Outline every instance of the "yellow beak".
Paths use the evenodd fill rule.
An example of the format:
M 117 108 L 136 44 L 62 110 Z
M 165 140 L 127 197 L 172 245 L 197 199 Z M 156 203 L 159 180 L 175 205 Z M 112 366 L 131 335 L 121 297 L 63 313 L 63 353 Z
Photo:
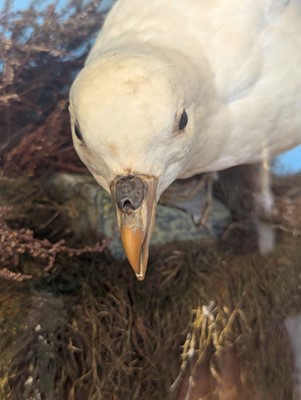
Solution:
M 155 218 L 156 202 L 157 178 L 145 175 L 132 175 L 119 177 L 111 183 L 111 191 L 113 200 L 116 205 L 116 212 L 118 224 L 124 249 L 130 264 L 134 270 L 138 280 L 143 280 L 145 277 L 147 266 L 149 251 L 149 245 L 153 229 Z

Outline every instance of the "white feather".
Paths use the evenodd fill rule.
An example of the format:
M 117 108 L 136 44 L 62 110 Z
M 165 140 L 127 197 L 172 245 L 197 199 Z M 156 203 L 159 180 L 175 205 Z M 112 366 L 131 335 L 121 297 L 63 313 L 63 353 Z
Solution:
M 258 162 L 301 143 L 301 0 L 180 0 L 119 0 L 112 9 L 82 71 L 72 87 L 70 100 L 72 121 L 79 122 L 86 145 L 82 145 L 74 138 L 75 146 L 80 156 L 102 186 L 108 190 L 110 182 L 117 175 L 132 172 L 154 175 L 159 178 L 158 197 L 174 179 L 186 177 L 202 172 L 219 170 L 239 164 Z M 184 107 L 187 111 L 189 122 L 184 132 L 177 132 L 175 128 L 176 118 Z

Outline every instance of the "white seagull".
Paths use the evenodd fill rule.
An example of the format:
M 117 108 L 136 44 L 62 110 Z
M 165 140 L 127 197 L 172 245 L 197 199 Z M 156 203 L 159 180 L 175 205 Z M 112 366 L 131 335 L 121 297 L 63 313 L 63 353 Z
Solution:
M 99 184 L 111 194 L 116 206 L 117 219 L 125 252 L 139 280 L 144 279 L 147 265 L 149 244 L 155 216 L 156 204 L 164 190 L 176 179 L 189 177 L 202 172 L 217 171 L 236 165 L 261 162 L 281 152 L 301 143 L 301 0 L 118 0 L 111 10 L 82 70 L 73 83 L 70 95 L 70 110 L 74 147 Z

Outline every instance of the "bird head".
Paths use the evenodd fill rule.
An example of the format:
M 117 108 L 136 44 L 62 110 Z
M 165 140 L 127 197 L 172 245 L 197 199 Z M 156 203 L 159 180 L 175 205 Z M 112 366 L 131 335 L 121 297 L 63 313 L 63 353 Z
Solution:
M 192 104 L 187 96 L 179 71 L 167 59 L 155 57 L 151 54 L 132 54 L 120 52 L 111 52 L 93 60 L 80 72 L 72 86 L 70 94 L 70 107 L 72 134 L 75 148 L 79 156 L 101 186 L 110 193 L 115 204 L 118 224 L 124 248 L 129 261 L 139 280 L 144 280 L 148 258 L 148 250 L 155 217 L 156 204 L 163 191 L 176 179 L 182 176 L 189 159 L 189 151 L 193 147 L 194 133 L 194 112 Z

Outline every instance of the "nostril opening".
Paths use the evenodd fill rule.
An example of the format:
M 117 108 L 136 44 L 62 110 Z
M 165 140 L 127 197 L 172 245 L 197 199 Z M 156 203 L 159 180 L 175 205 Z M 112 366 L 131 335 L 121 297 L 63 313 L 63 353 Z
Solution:
M 117 181 L 116 186 L 115 199 L 118 207 L 122 212 L 127 213 L 132 212 L 138 209 L 141 205 L 143 201 L 145 194 L 145 190 L 144 185 L 141 179 L 137 176 L 125 176 L 127 177 L 122 177 Z
M 129 199 L 125 199 L 122 203 L 121 206 L 122 204 L 122 210 L 126 212 L 133 208 L 132 205 L 131 201 Z

